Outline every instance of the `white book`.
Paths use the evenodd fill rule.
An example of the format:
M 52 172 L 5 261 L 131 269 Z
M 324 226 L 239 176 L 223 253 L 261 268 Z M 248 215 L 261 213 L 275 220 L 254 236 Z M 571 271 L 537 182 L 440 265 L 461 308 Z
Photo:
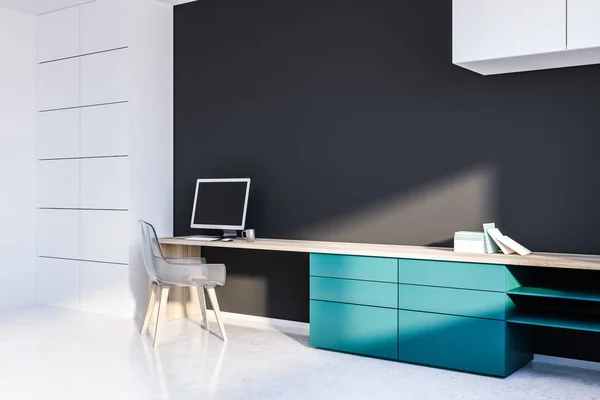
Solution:
M 498 239 L 506 246 L 507 247 L 508 247 L 516 252 L 520 255 L 523 256 L 531 254 L 531 251 L 526 248 L 507 236 L 504 235 Z
M 485 254 L 485 245 L 484 241 L 476 242 L 478 241 L 467 241 L 455 240 L 454 245 L 454 252 L 470 253 Z
M 487 231 L 490 229 L 496 228 L 494 223 L 487 223 L 483 224 L 483 230 L 485 234 L 486 249 L 486 253 L 492 254 L 493 253 L 497 253 L 500 249 L 495 242 L 491 237 Z
M 507 246 L 500 240 L 503 236 L 499 229 L 495 228 L 491 228 L 486 231 L 492 238 L 494 241 L 502 251 L 505 254 L 510 254 L 515 253 L 515 250 Z

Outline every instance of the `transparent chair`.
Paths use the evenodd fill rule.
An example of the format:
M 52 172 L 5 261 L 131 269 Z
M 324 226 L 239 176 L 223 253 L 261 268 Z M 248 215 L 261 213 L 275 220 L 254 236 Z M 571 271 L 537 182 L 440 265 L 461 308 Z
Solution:
M 160 314 L 166 307 L 169 290 L 174 287 L 196 288 L 199 297 L 201 313 L 205 328 L 209 330 L 208 322 L 206 314 L 206 302 L 204 294 L 205 289 L 211 302 L 223 341 L 227 341 L 226 335 L 215 291 L 215 286 L 224 286 L 226 279 L 226 267 L 222 264 L 207 264 L 204 258 L 185 258 L 181 259 L 165 258 L 159 244 L 155 229 L 149 222 L 139 221 L 142 233 L 142 252 L 145 268 L 152 282 L 148 304 L 142 328 L 141 335 L 146 333 L 155 304 L 158 303 L 158 310 L 153 345 L 157 347 L 158 339 Z

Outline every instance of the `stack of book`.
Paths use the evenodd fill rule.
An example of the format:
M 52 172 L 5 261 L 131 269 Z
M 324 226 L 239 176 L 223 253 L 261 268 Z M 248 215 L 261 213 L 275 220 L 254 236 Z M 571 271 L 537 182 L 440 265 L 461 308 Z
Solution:
M 502 234 L 499 229 L 496 228 L 494 223 L 485 223 L 483 227 L 484 232 L 460 231 L 456 232 L 454 236 L 454 251 L 467 253 L 490 254 L 501 251 L 506 255 L 516 253 L 522 256 L 531 255 L 531 251 L 526 248 L 507 236 Z
M 457 252 L 486 254 L 485 237 L 485 232 L 457 231 L 454 236 L 454 251 Z

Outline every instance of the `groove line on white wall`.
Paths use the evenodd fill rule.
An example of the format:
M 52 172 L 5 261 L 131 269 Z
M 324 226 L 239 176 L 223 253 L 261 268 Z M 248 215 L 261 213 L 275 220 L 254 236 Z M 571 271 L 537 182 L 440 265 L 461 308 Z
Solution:
M 38 110 L 39 113 L 48 112 L 59 111 L 63 110 L 76 109 L 94 107 L 109 105 L 117 104 L 130 103 L 128 102 L 130 101 L 126 100 L 125 101 L 121 101 L 102 103 L 87 105 L 69 107 L 50 109 Z
M 127 266 L 130 264 L 126 263 L 123 263 L 107 261 L 91 260 L 75 258 L 70 258 L 60 257 L 50 256 L 38 255 L 39 258 L 50 259 L 64 260 L 73 261 L 77 261 L 94 263 L 107 264 L 118 265 L 123 266 Z
M 125 154 L 123 155 L 118 155 L 96 156 L 91 156 L 73 157 L 51 158 L 41 158 L 37 160 L 39 161 L 50 161 L 71 160 L 92 159 L 114 158 L 124 158 L 129 156 Z
M 102 50 L 94 52 L 79 54 L 80 55 L 71 56 L 60 58 L 43 61 L 38 63 L 39 64 L 41 65 L 59 61 L 67 60 L 77 58 L 81 58 L 87 56 L 110 52 L 118 50 L 128 49 L 130 47 L 128 46 L 122 46 L 124 47 L 113 48 L 115 49 Z
M 83 208 L 63 207 L 38 207 L 38 209 L 43 210 L 65 210 L 86 211 L 107 211 L 126 212 L 130 210 L 128 209 L 117 209 L 95 208 Z

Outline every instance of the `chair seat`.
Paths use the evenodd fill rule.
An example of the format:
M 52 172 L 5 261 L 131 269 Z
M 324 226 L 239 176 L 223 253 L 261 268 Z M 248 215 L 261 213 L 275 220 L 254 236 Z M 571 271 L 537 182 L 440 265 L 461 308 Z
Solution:
M 174 264 L 191 265 L 196 264 L 200 265 L 202 264 L 206 264 L 206 259 L 202 258 L 167 258 L 166 260 L 170 263 Z
M 204 263 L 199 259 L 167 259 L 166 262 L 159 262 L 157 266 L 157 282 L 159 285 L 180 286 L 204 286 L 208 287 L 221 286 L 225 284 L 226 274 L 226 269 L 224 264 L 208 264 Z

